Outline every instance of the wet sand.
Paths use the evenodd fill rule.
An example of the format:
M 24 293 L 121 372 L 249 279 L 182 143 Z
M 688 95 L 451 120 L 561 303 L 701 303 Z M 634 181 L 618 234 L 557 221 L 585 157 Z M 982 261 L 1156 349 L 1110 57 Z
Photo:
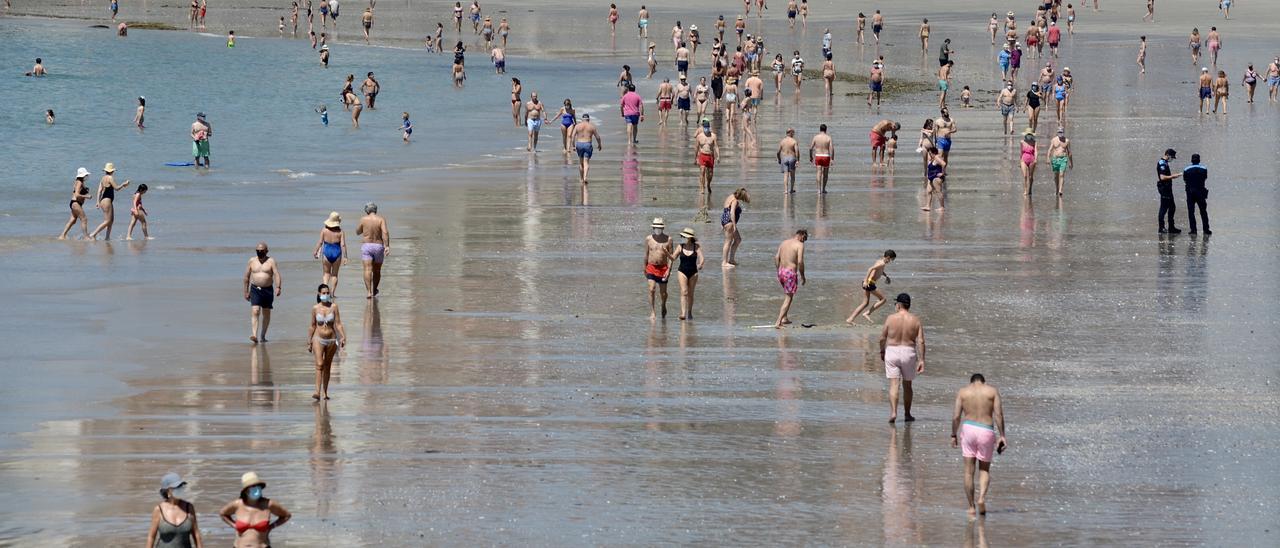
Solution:
M 711 207 L 740 184 L 752 190 L 738 270 L 721 273 L 716 225 L 693 223 L 697 185 L 686 137 L 645 126 L 637 154 L 622 153 L 619 125 L 609 120 L 587 203 L 548 131 L 535 161 L 518 152 L 411 175 L 356 177 L 358 188 L 308 182 L 264 191 L 284 219 L 321 219 L 330 202 L 380 201 L 396 238 L 379 302 L 359 300 L 358 266 L 344 267 L 339 302 L 351 341 L 335 367 L 333 402 L 311 404 L 311 357 L 303 349 L 306 309 L 320 269 L 306 258 L 315 239 L 312 225 L 277 219 L 253 223 L 233 208 L 219 245 L 186 245 L 178 236 L 149 242 L 52 245 L 42 240 L 0 266 L 17 291 L 0 326 L 20 342 L 0 363 L 11 383 L 1 389 L 0 483 L 11 496 L 0 510 L 0 541 L 24 545 L 124 545 L 144 535 L 157 477 L 172 469 L 191 479 L 209 543 L 231 542 L 213 512 L 234 494 L 238 474 L 255 469 L 296 518 L 272 539 L 284 545 L 469 544 L 589 545 L 598 544 L 1267 545 L 1276 533 L 1277 392 L 1275 323 L 1276 219 L 1275 107 L 1239 108 L 1227 119 L 1193 116 L 1185 61 L 1150 61 L 1146 81 L 1130 75 L 1130 23 L 1078 37 L 1064 52 L 1078 79 L 1071 128 L 1077 162 L 1061 204 L 1049 195 L 1048 168 L 1042 165 L 1033 202 L 1021 200 L 1011 143 L 1000 136 L 995 111 L 953 109 L 962 128 L 953 151 L 947 213 L 919 212 L 917 161 L 904 145 L 894 174 L 873 173 L 865 156 L 866 128 L 877 119 L 853 96 L 821 108 L 811 86 L 798 107 L 789 93 L 761 113 L 759 147 L 726 148 Z M 930 369 L 918 382 L 914 425 L 889 427 L 875 328 L 843 328 L 861 273 L 885 247 L 898 251 L 889 292 L 909 291 L 929 329 Z M 1004 390 L 1012 449 L 996 461 L 988 519 L 972 524 L 963 517 L 959 453 L 947 446 L 951 396 L 974 370 Z M 665 215 L 671 233 L 692 225 L 708 248 L 693 322 L 647 322 L 639 261 L 649 218 Z M 1152 165 L 1165 147 L 1204 154 L 1211 171 L 1213 239 L 1156 237 Z M 840 151 L 827 197 L 814 195 L 811 170 L 801 170 L 797 195 L 784 199 L 771 151 L 784 123 L 807 129 L 830 118 Z M 268 237 L 287 277 L 268 344 L 251 349 L 237 280 L 254 240 Z M 750 329 L 773 320 L 780 297 L 769 266 L 776 243 L 797 227 L 810 228 L 809 276 L 792 316 L 812 329 Z M 997 78 L 976 12 L 957 83 L 991 90 Z M 936 99 L 927 95 L 884 107 L 912 135 Z M 935 35 L 961 35 L 953 15 L 936 17 Z M 890 62 L 923 79 L 932 51 L 918 65 Z M 1235 40 L 1257 65 L 1270 54 Z M 609 102 L 611 90 L 602 85 L 589 102 Z M 304 190 L 324 197 L 295 202 L 286 197 Z M 1161 21 L 1161 32 L 1198 23 Z

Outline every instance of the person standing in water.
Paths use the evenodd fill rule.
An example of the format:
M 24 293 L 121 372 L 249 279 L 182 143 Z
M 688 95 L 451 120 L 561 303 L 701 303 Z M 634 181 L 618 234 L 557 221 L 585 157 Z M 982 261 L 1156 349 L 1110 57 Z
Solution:
M 1070 139 L 1066 138 L 1064 129 L 1059 127 L 1056 135 L 1051 141 L 1050 146 L 1046 154 L 1046 159 L 1050 164 L 1055 177 L 1056 190 L 1059 197 L 1063 196 L 1066 171 L 1073 168 L 1073 158 L 1070 146 Z
M 571 99 L 567 98 L 563 101 L 562 107 L 554 117 L 561 121 L 562 144 L 562 150 L 567 154 L 572 150 L 570 147 L 571 138 L 570 134 L 573 126 L 577 122 L 576 109 L 573 107 Z
M 135 226 L 140 223 L 142 234 L 144 239 L 148 240 L 152 239 L 149 235 L 147 219 L 147 213 L 142 203 L 142 197 L 148 190 L 147 184 L 140 184 L 135 193 L 133 200 L 131 211 L 131 218 L 127 231 L 126 240 L 133 240 L 132 234 Z
M 527 151 L 531 152 L 536 151 L 540 134 L 540 130 L 545 121 L 545 106 L 539 101 L 537 92 L 532 92 L 530 101 L 525 104 L 525 120 L 528 132 Z
M 204 112 L 201 112 L 196 115 L 196 121 L 192 124 L 190 133 L 193 141 L 193 147 L 192 145 L 195 167 L 211 168 L 210 149 L 209 140 L 212 133 L 211 125 L 207 123 Z
M 793 303 L 794 296 L 797 292 L 799 285 L 804 285 L 806 281 L 804 267 L 804 245 L 808 238 L 808 233 L 806 229 L 798 229 L 793 237 L 781 243 L 775 255 L 774 260 L 777 271 L 777 278 L 783 290 L 784 298 L 774 328 L 779 329 L 792 323 L 789 317 L 789 311 Z
M 1005 423 L 1001 399 L 998 390 L 994 387 L 986 384 L 983 374 L 976 373 L 971 376 L 969 384 L 957 392 L 953 412 L 951 442 L 952 448 L 961 448 L 964 461 L 964 489 L 968 504 L 968 515 L 973 516 L 986 513 L 985 501 L 990 481 L 990 466 L 995 453 L 1002 453 L 1008 445 L 1005 436 Z M 974 477 L 976 467 L 978 475 L 976 495 Z
M 681 290 L 681 307 L 680 320 L 692 319 L 692 313 L 694 298 L 694 292 L 698 278 L 698 272 L 703 268 L 704 256 L 695 234 L 691 228 L 684 228 L 680 234 L 686 241 L 674 249 L 670 260 L 677 261 L 677 269 Z
M 591 158 L 595 150 L 592 145 L 593 139 L 601 152 L 603 148 L 600 133 L 592 123 L 589 113 L 584 113 L 583 117 L 570 128 L 571 139 L 580 162 L 580 182 L 584 185 L 588 184 L 589 166 Z
M 869 133 L 873 166 L 885 164 L 885 154 L 888 136 L 890 132 L 895 133 L 901 128 L 900 123 L 887 119 L 883 119 L 874 125 L 871 129 Z
M 145 129 L 144 123 L 145 113 L 145 97 L 139 95 L 138 100 L 138 104 L 133 122 L 138 129 Z
M 784 192 L 788 194 L 795 192 L 795 178 L 798 156 L 798 141 L 794 138 L 795 132 L 794 128 L 788 128 L 786 131 L 786 136 L 780 141 L 777 153 L 777 160 L 780 166 L 783 174 Z
M 311 397 L 316 400 L 329 400 L 328 390 L 330 382 L 333 360 L 339 348 L 345 348 L 346 337 L 338 306 L 334 301 L 329 285 L 320 284 L 317 289 L 317 298 L 316 303 L 311 310 L 310 323 L 307 338 L 307 351 L 313 354 L 315 361 L 315 391 Z
M 375 78 L 373 72 L 367 72 L 366 78 L 362 83 L 360 87 L 362 94 L 364 95 L 367 108 L 371 110 L 376 110 L 375 103 L 377 97 L 380 91 L 380 84 Z
M 91 174 L 86 168 L 80 167 L 77 171 L 73 185 L 73 192 L 69 203 L 70 217 L 58 239 L 65 240 L 69 232 L 79 220 L 83 233 L 83 239 L 90 239 L 87 227 L 87 215 L 82 207 L 90 193 L 85 182 Z
M 649 302 L 651 311 L 650 320 L 657 319 L 657 306 L 655 299 L 660 293 L 662 318 L 666 318 L 667 286 L 670 271 L 670 262 L 673 251 L 673 243 L 670 237 L 664 233 L 665 222 L 661 217 L 652 219 L 651 227 L 653 232 L 645 238 L 645 265 L 644 270 L 648 285 Z
M 376 203 L 371 202 L 364 205 L 365 216 L 360 220 L 356 231 L 357 235 L 362 237 L 361 254 L 363 269 L 363 278 L 366 289 L 366 299 L 372 299 L 378 295 L 381 278 L 381 271 L 386 255 L 390 253 L 390 239 L 388 226 L 384 218 L 378 214 L 378 207 Z
M 114 178 L 115 166 L 111 163 L 107 163 L 103 168 L 105 175 L 101 178 L 97 193 L 98 207 L 103 213 L 103 222 L 89 235 L 89 239 L 96 239 L 99 233 L 105 230 L 105 240 L 111 240 L 111 232 L 114 222 L 114 200 L 116 191 L 122 190 L 131 184 L 128 179 L 122 184 L 116 185 Z
M 282 276 L 274 259 L 268 256 L 268 245 L 264 242 L 258 242 L 255 256 L 249 259 L 243 279 L 244 297 L 251 305 L 251 333 L 249 340 L 254 343 L 267 342 L 266 336 L 270 321 L 274 298 L 282 294 Z
M 870 316 L 888 301 L 877 287 L 878 279 L 884 277 L 886 285 L 892 281 L 885 271 L 886 267 L 896 259 L 896 252 L 892 250 L 886 250 L 881 258 L 874 263 L 872 267 L 868 269 L 862 288 L 864 295 L 861 303 L 845 321 L 852 325 L 860 314 L 868 321 L 873 321 Z M 877 301 L 872 306 L 870 298 L 876 296 Z
M 248 472 L 241 477 L 242 488 L 238 498 L 224 506 L 219 512 L 219 516 L 226 525 L 235 529 L 237 538 L 233 546 L 270 548 L 270 533 L 290 520 L 291 513 L 274 500 L 264 497 L 263 492 L 266 485 L 255 472 Z M 277 519 L 273 522 L 269 521 L 273 515 Z
M 722 268 L 732 268 L 737 266 L 736 254 L 742 240 L 738 226 L 741 216 L 743 203 L 751 203 L 746 188 L 739 188 L 724 201 L 721 219 L 722 229 L 724 233 L 724 243 L 722 251 Z
M 628 83 L 626 87 L 626 91 L 620 99 L 620 113 L 626 124 L 628 142 L 632 144 L 638 144 L 638 124 L 644 120 L 644 102 L 640 95 L 636 93 L 634 83 Z
M 889 400 L 891 407 L 889 423 L 896 423 L 899 390 L 901 387 L 905 423 L 916 420 L 911 413 L 913 394 L 913 379 L 925 370 L 926 347 L 924 329 L 918 317 L 910 312 L 911 298 L 907 293 L 901 293 L 895 298 L 897 311 L 887 318 L 879 340 L 881 360 L 885 363 L 886 376 L 889 381 Z
M 819 194 L 827 194 L 826 188 L 830 167 L 834 160 L 835 149 L 833 140 L 827 132 L 827 124 L 820 124 L 818 133 L 812 138 L 809 150 L 810 161 L 816 166 L 816 181 Z
M 359 129 L 359 120 L 361 113 L 364 108 L 359 98 L 354 92 L 354 91 L 348 88 L 345 92 L 345 99 L 351 110 L 353 129 Z
M 714 167 L 720 156 L 718 137 L 711 129 L 711 119 L 704 117 L 701 121 L 701 130 L 695 134 L 694 146 L 696 155 L 696 161 L 700 169 L 699 183 L 700 193 L 704 194 L 709 198 L 711 191 L 711 185 L 714 175 Z
M 186 493 L 186 482 L 176 473 L 171 472 L 163 475 L 159 492 L 162 500 L 153 510 L 146 543 L 147 548 L 203 548 L 203 542 L 198 523 L 197 512 L 194 505 L 182 498 Z
M 341 218 L 337 212 L 331 212 L 325 222 L 313 254 L 314 259 L 320 260 L 323 255 L 322 270 L 322 283 L 336 291 L 339 267 L 347 263 L 348 255 L 344 232 L 341 228 Z

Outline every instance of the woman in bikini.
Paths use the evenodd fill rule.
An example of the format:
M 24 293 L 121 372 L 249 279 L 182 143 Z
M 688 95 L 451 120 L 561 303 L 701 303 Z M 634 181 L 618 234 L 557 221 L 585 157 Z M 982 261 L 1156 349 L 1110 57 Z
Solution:
M 520 115 L 522 103 L 521 97 L 522 91 L 522 85 L 520 79 L 512 77 L 511 95 L 512 113 L 514 123 L 517 128 L 524 127 Z
M 87 200 L 89 193 L 85 182 L 90 173 L 87 169 L 82 167 L 78 169 L 73 187 L 73 193 L 69 203 L 70 217 L 58 239 L 65 240 L 69 232 L 74 226 L 78 220 L 82 227 L 84 239 L 89 239 L 89 235 L 87 227 L 87 216 L 83 208 L 83 204 Z
M 310 323 L 307 341 L 307 351 L 313 354 L 315 361 L 315 392 L 312 397 L 317 400 L 327 400 L 333 360 L 339 348 L 345 348 L 346 337 L 337 304 L 333 302 L 333 298 L 329 286 L 322 284 L 317 287 L 317 302 L 311 310 Z
M 267 483 L 260 480 L 256 473 L 248 472 L 241 477 L 242 488 L 239 497 L 221 508 L 220 517 L 224 523 L 236 530 L 236 538 L 233 548 L 270 548 L 270 532 L 289 521 L 292 514 L 278 503 L 262 495 Z M 276 516 L 276 521 L 270 522 L 272 516 Z
M 331 212 L 322 229 L 312 257 L 318 260 L 322 259 L 322 283 L 330 287 L 336 292 L 339 268 L 347 263 L 348 255 L 345 234 L 340 225 L 341 219 L 337 212 Z
M 934 120 L 928 117 L 924 122 L 921 130 L 916 152 L 922 155 L 922 164 L 927 175 L 928 166 L 930 158 L 929 150 L 935 147 L 934 134 Z
M 170 472 L 163 477 L 160 492 L 163 501 L 153 509 L 146 544 L 147 548 L 204 548 L 197 520 L 197 512 L 191 503 L 181 498 L 185 493 L 186 483 L 178 474 Z
M 695 234 L 691 228 L 684 228 L 680 235 L 685 238 L 684 242 L 673 250 L 669 260 L 677 263 L 677 269 L 681 292 L 681 307 L 680 320 L 692 319 L 692 309 L 694 298 L 694 291 L 698 277 L 698 272 L 702 269 L 704 262 L 704 257 L 701 247 L 697 242 Z
M 619 17 L 618 10 L 616 4 L 611 3 L 608 18 L 611 28 L 611 34 L 616 34 L 616 24 Z

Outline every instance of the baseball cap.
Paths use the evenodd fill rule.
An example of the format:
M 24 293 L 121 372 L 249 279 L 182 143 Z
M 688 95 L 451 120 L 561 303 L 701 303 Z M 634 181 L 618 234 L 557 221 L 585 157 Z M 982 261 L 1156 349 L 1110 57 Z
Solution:
M 186 484 L 179 474 L 172 472 L 163 475 L 161 482 L 161 490 L 177 488 Z

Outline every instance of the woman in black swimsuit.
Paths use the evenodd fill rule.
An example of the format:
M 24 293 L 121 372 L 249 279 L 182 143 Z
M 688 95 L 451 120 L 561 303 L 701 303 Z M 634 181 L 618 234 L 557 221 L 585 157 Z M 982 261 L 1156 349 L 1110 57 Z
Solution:
M 741 203 L 751 203 L 745 188 L 740 188 L 725 199 L 722 211 L 721 222 L 725 237 L 722 253 L 722 268 L 730 268 L 736 266 L 736 252 L 742 241 L 738 226 L 742 211 Z
M 685 228 L 680 235 L 685 238 L 685 242 L 675 248 L 670 259 L 677 262 L 677 269 L 681 290 L 681 309 L 680 320 L 692 319 L 692 309 L 698 273 L 703 266 L 704 258 L 701 248 L 697 241 L 694 231 L 690 228 Z
M 113 203 L 116 191 L 125 189 L 130 183 L 129 179 L 121 184 L 116 184 L 114 178 L 115 169 L 113 163 L 107 163 L 104 167 L 105 174 L 101 179 L 98 190 L 98 208 L 103 211 L 104 221 L 89 235 L 89 239 L 94 239 L 105 229 L 107 241 L 111 239 L 111 232 L 114 222 L 114 208 Z
M 89 194 L 85 181 L 90 174 L 88 170 L 82 167 L 78 170 L 73 187 L 73 194 L 69 203 L 70 213 L 71 216 L 58 239 L 64 240 L 77 221 L 80 221 L 83 232 L 84 239 L 89 239 L 89 234 L 87 228 L 87 216 L 83 209 L 83 205 Z

